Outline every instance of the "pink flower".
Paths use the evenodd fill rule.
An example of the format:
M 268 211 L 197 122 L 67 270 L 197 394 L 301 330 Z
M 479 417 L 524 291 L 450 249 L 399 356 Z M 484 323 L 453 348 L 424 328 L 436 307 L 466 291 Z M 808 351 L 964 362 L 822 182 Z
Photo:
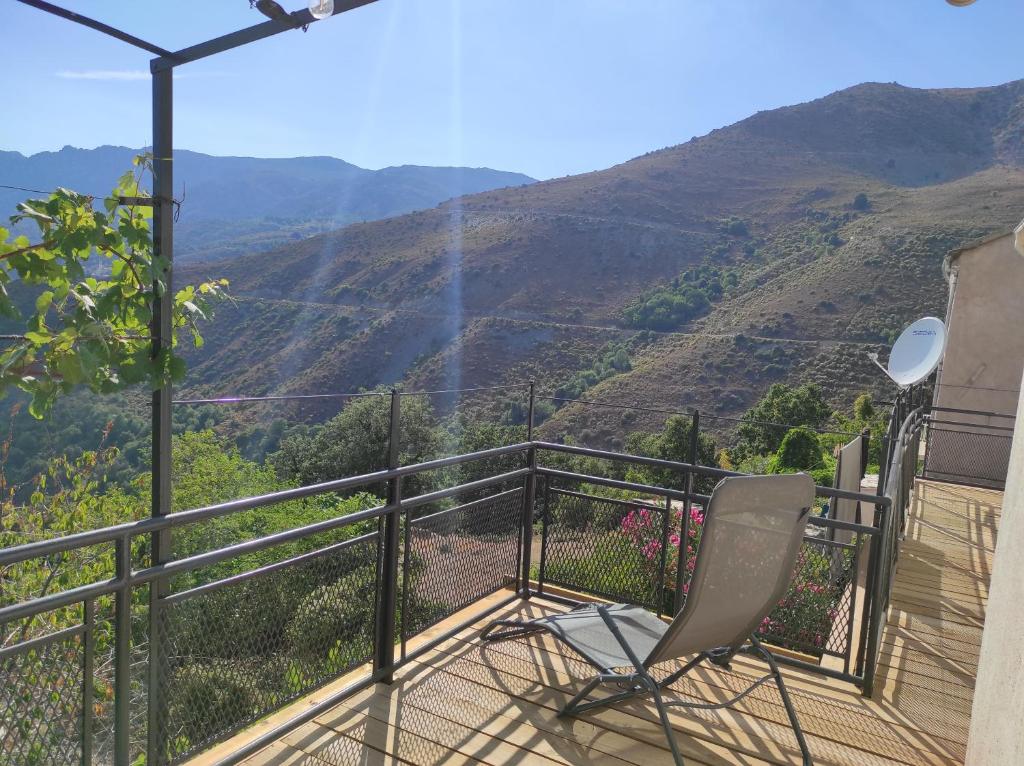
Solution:
M 678 534 L 672 533 L 669 537 L 669 541 L 672 546 L 678 547 L 680 543 L 680 538 Z
M 659 541 L 655 540 L 651 540 L 646 544 L 642 550 L 643 555 L 649 560 L 653 559 L 661 550 L 661 545 Z

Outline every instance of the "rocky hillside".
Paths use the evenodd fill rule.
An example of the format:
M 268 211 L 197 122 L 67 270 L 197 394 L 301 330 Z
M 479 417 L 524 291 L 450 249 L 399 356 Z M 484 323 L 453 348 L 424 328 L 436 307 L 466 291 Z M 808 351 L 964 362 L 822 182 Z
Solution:
M 944 313 L 943 255 L 956 246 L 1016 223 L 1024 212 L 1024 80 L 989 89 L 919 90 L 892 84 L 864 84 L 805 104 L 764 112 L 681 145 L 659 150 L 600 172 L 461 197 L 429 210 L 347 228 L 210 267 L 183 268 L 182 277 L 227 276 L 239 303 L 222 311 L 205 350 L 195 358 L 189 388 L 208 393 L 324 392 L 399 382 L 409 386 L 486 385 L 535 378 L 546 393 L 572 384 L 592 398 L 669 407 L 699 406 L 707 415 L 730 417 L 744 410 L 771 382 L 818 380 L 839 406 L 864 389 L 886 390 L 864 352 L 887 343 L 904 324 L 922 313 Z M 657 419 L 569 405 L 544 424 L 551 433 L 571 430 L 606 444 Z M 581 377 L 610 348 L 624 347 L 630 363 Z

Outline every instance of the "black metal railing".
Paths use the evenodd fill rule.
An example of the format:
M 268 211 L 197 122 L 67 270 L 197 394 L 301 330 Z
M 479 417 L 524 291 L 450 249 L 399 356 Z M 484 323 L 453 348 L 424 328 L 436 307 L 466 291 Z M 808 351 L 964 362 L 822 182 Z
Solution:
M 549 468 L 541 464 L 536 472 L 543 481 L 538 504 L 538 519 L 542 540 L 539 566 L 534 573 L 538 592 L 551 598 L 565 591 L 644 605 L 660 614 L 674 614 L 683 603 L 694 564 L 708 495 L 686 489 L 672 489 Z M 761 638 L 807 657 L 787 656 L 786 661 L 863 686 L 875 657 L 864 645 L 870 623 L 879 619 L 871 595 L 862 582 L 870 574 L 862 570 L 868 555 L 877 549 L 883 528 L 875 524 L 846 522 L 816 514 L 811 520 L 787 596 L 761 626 Z M 556 444 L 539 443 L 541 453 L 568 453 L 612 463 L 643 465 L 676 473 L 679 484 L 687 488 L 741 473 L 705 466 Z M 889 499 L 827 487 L 817 487 L 818 507 L 845 497 L 869 509 L 865 516 L 886 520 Z M 631 493 L 630 500 L 596 494 L 599 487 Z
M 51 568 L 55 561 L 85 557 L 107 563 L 64 590 L 0 604 L 0 764 L 76 763 L 157 764 L 179 762 L 267 714 L 357 668 L 366 669 L 345 691 L 390 678 L 397 668 L 429 647 L 408 651 L 407 638 L 495 592 L 511 586 L 510 595 L 491 610 L 518 597 L 525 487 L 530 483 L 529 444 L 523 443 L 401 467 L 0 550 L 0 572 L 9 577 L 19 567 Z M 386 504 L 154 565 L 147 546 L 153 531 L 176 532 L 255 509 L 384 483 L 390 487 Z M 402 479 L 470 463 L 518 455 L 521 468 L 414 497 L 402 498 Z M 159 583 L 162 595 L 151 602 L 148 591 Z M 461 504 L 458 498 L 491 492 L 485 497 Z
M 494 610 L 536 593 L 555 599 L 598 597 L 639 602 L 663 614 L 673 614 L 684 600 L 708 491 L 718 479 L 738 473 L 707 466 L 535 441 L 517 444 L 405 466 L 396 464 L 401 394 L 393 392 L 389 468 L 371 473 L 0 550 L 0 572 L 87 556 L 107 563 L 66 589 L 0 603 L 0 624 L 7 639 L 0 652 L 0 763 L 133 763 L 144 757 L 148 765 L 179 762 L 338 677 L 350 674 L 345 684 L 276 729 L 257 736 L 225 761 L 237 762 L 361 688 L 390 679 L 402 666 Z M 845 497 L 873 510 L 864 524 L 814 517 L 789 594 L 760 629 L 766 640 L 809 656 L 787 658 L 789 662 L 870 688 L 895 552 L 893 530 L 901 529 L 906 493 L 888 489 L 880 497 L 819 486 L 821 503 Z M 155 563 L 149 547 L 153 532 L 174 534 L 254 509 L 386 484 L 386 503 L 177 559 Z M 498 474 L 405 498 L 402 480 L 476 462 L 503 466 Z M 597 474 L 597 464 L 652 467 L 662 487 Z M 595 462 L 592 473 L 569 472 L 557 460 L 568 455 Z M 866 561 L 865 587 L 858 587 L 858 576 Z

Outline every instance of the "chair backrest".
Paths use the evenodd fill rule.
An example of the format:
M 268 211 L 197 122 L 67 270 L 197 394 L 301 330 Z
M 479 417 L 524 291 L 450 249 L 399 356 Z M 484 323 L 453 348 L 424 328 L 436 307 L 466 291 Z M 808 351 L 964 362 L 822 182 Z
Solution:
M 737 649 L 744 643 L 787 592 L 815 495 L 815 486 L 810 476 L 798 474 L 725 478 L 715 488 L 707 507 L 694 570 L 684 605 L 646 660 L 646 665 L 722 647 Z

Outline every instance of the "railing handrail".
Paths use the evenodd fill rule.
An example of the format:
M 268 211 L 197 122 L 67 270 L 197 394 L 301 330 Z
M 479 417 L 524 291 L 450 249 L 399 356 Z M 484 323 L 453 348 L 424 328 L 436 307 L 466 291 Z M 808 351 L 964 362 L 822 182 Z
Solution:
M 957 414 L 978 415 L 978 416 L 993 417 L 1015 420 L 1017 415 L 1013 414 L 976 410 L 955 408 L 931 405 L 928 409 L 933 412 L 945 412 Z
M 664 468 L 697 474 L 714 478 L 723 478 L 747 476 L 752 474 L 679 461 L 648 457 L 562 444 L 538 441 L 532 444 L 538 449 L 554 451 Z M 887 506 L 891 503 L 888 498 L 869 493 L 849 491 L 825 486 L 816 486 L 816 494 L 836 499 L 849 499 L 877 505 Z M 664 488 L 656 488 L 659 492 L 664 493 Z
M 530 447 L 529 442 L 511 445 L 428 461 L 399 468 L 379 471 L 225 502 L 155 518 L 144 519 L 0 549 L 0 567 L 75 549 L 113 542 L 125 537 L 132 537 L 191 524 L 231 514 L 326 493 L 352 489 L 455 465 L 526 451 Z M 417 498 L 408 498 L 404 502 L 411 502 Z

